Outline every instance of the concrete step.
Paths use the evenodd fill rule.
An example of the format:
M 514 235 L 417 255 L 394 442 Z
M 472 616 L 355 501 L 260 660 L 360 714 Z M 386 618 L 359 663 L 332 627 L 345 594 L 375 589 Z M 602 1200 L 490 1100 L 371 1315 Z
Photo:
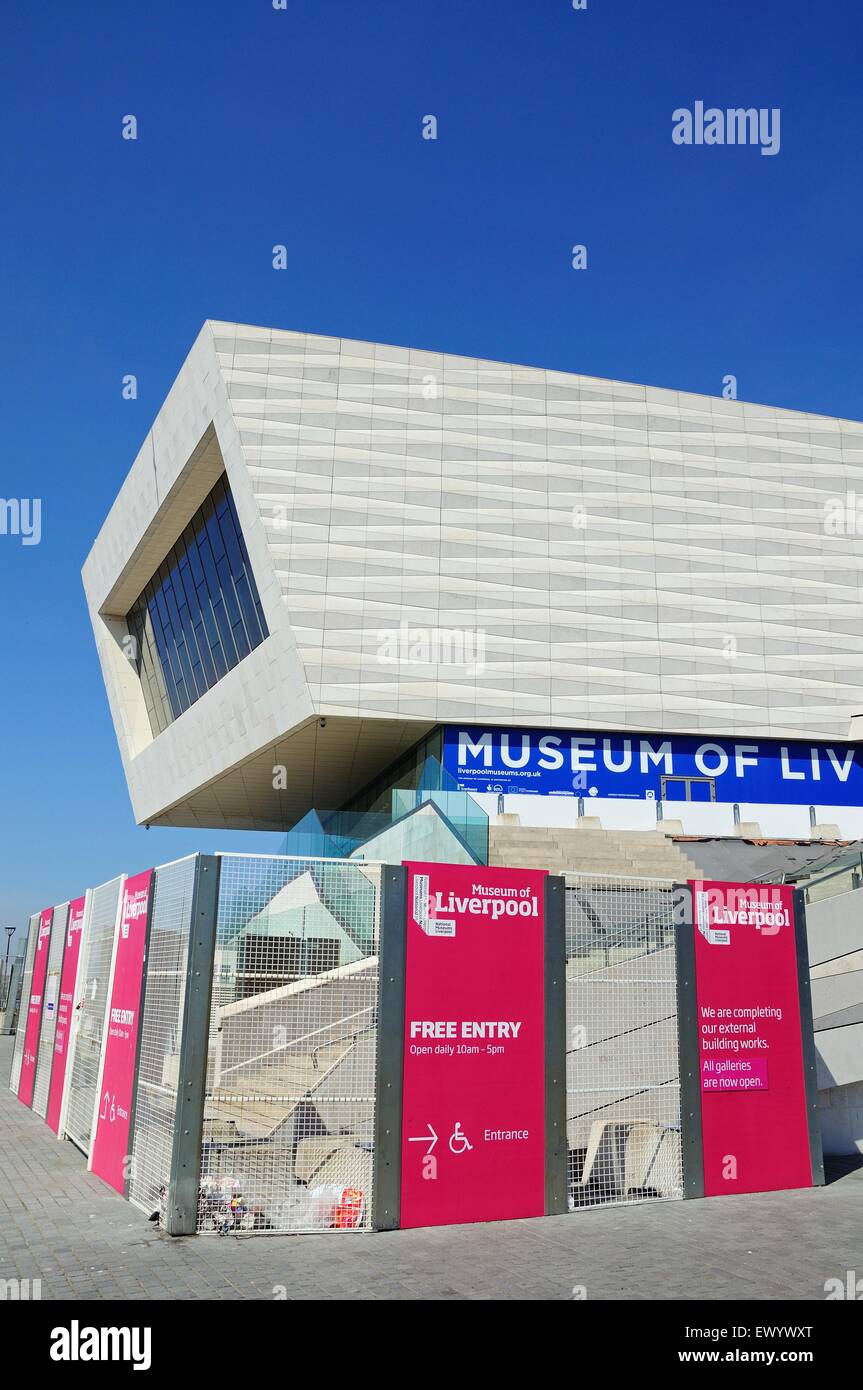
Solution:
M 578 846 L 585 850 L 601 849 L 612 844 L 616 850 L 631 851 L 640 854 L 649 851 L 655 851 L 661 853 L 666 850 L 679 852 L 673 842 L 661 835 L 656 835 L 652 832 L 646 833 L 643 839 L 609 840 L 611 832 L 602 833 L 571 831 L 543 832 L 537 837 L 525 836 L 524 832 L 500 832 L 491 827 L 490 832 L 497 842 L 513 846 L 519 846 L 534 843 L 539 839 Z
M 645 832 L 641 835 L 634 834 L 630 837 L 620 839 L 611 832 L 601 832 L 558 829 L 540 829 L 536 836 L 528 835 L 524 829 L 515 830 L 501 829 L 491 826 L 489 832 L 504 843 L 524 843 L 540 838 L 549 838 L 580 844 L 586 848 L 597 847 L 611 843 L 620 848 L 643 850 L 649 847 L 659 849 L 670 847 L 674 848 L 674 842 L 664 835 L 653 832 Z
M 491 864 L 541 868 L 556 872 L 567 870 L 586 875 L 595 874 L 599 877 L 652 878 L 679 881 L 698 876 L 697 868 L 670 839 L 658 831 L 616 831 L 591 828 L 506 826 L 492 825 L 489 829 L 489 855 Z

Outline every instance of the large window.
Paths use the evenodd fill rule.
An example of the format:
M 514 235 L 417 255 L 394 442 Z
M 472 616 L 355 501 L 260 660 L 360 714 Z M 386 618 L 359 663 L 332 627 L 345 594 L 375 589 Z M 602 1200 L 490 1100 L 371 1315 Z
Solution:
M 161 732 L 269 635 L 230 490 L 222 477 L 199 509 L 128 614 L 129 631 L 136 641 L 136 660 L 153 734 Z

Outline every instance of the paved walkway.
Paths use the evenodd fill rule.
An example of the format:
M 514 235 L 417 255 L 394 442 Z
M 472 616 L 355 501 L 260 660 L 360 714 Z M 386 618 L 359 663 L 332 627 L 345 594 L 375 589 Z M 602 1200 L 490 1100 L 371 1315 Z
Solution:
M 83 1157 L 69 1143 L 59 1143 L 42 1122 L 8 1093 L 12 1040 L 0 1038 L 0 1211 L 0 1278 L 41 1279 L 43 1299 L 271 1299 L 276 1297 L 346 1299 L 572 1299 L 575 1286 L 584 1286 L 588 1299 L 824 1299 L 824 1281 L 853 1270 L 863 1277 L 863 1168 L 855 1167 L 820 1190 L 592 1210 L 554 1218 L 379 1234 L 170 1238 L 85 1170 Z

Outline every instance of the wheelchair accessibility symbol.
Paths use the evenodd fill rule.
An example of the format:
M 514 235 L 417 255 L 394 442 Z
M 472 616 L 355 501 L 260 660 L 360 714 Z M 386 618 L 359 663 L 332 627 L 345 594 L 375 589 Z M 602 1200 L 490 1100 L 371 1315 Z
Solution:
M 472 1150 L 473 1146 L 469 1141 L 467 1137 L 462 1131 L 460 1122 L 456 1122 L 454 1130 L 449 1139 L 449 1147 L 451 1152 L 456 1155 Z

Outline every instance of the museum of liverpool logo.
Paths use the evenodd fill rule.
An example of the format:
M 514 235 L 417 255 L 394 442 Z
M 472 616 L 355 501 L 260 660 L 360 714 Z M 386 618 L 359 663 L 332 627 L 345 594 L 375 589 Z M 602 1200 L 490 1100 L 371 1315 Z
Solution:
M 730 928 L 735 926 L 752 927 L 764 936 L 775 936 L 783 926 L 791 927 L 790 912 L 770 889 L 761 890 L 753 888 L 723 890 L 714 888 L 695 890 L 696 919 L 700 933 L 712 945 L 729 945 L 731 940 Z

